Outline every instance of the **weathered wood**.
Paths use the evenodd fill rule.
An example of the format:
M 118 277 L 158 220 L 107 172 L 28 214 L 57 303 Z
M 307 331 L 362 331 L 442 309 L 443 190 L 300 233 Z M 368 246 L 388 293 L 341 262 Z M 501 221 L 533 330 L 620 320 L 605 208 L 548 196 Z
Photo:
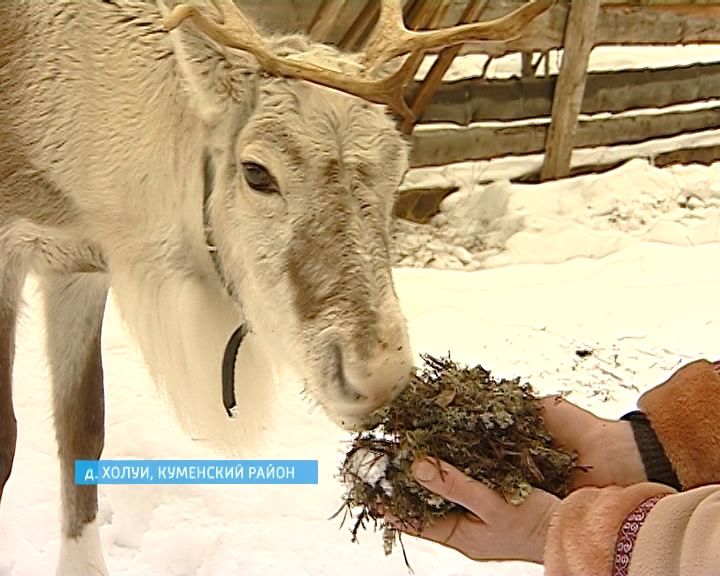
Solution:
M 417 127 L 412 137 L 411 167 L 434 166 L 470 160 L 485 160 L 504 156 L 543 153 L 548 124 L 534 124 L 521 126 L 456 128 L 436 129 Z M 580 121 L 575 136 L 575 148 L 581 148 L 636 143 L 655 138 L 669 137 L 687 133 L 720 128 L 720 106 L 691 112 L 675 112 L 660 114 L 646 114 L 631 116 L 619 116 L 603 119 Z
M 443 77 L 460 51 L 461 46 L 453 46 L 445 49 L 440 53 L 422 82 L 410 92 L 410 108 L 415 119 L 419 118 L 432 99 L 434 94 L 441 85 Z M 476 21 L 480 16 L 487 5 L 488 0 L 470 0 L 458 23 L 462 24 Z M 405 118 L 400 127 L 401 131 L 405 134 L 409 134 L 414 127 L 414 121 L 409 118 Z
M 367 0 L 360 13 L 345 27 L 339 24 L 335 27 L 337 31 L 345 31 L 337 41 L 338 44 L 342 49 L 351 51 L 358 50 L 363 40 L 367 37 L 378 18 L 380 11 L 380 7 L 379 3 L 373 0 Z M 327 42 L 333 42 L 331 38 Z
M 308 35 L 317 42 L 325 42 L 330 35 L 334 27 L 339 16 L 347 4 L 348 0 L 323 0 L 314 17 L 309 29 Z
M 600 0 L 584 0 L 580 2 L 574 1 L 569 12 L 565 36 L 563 57 L 554 93 L 551 125 L 548 131 L 546 142 L 546 150 L 542 172 L 542 179 L 556 179 L 569 173 L 575 131 L 584 93 L 589 59 L 594 43 L 594 37 L 599 10 Z
M 439 212 L 439 207 L 442 201 L 450 194 L 455 192 L 459 189 L 456 185 L 451 187 L 431 188 L 417 188 L 404 190 L 398 193 L 393 209 L 393 216 L 417 223 L 422 224 L 429 222 L 431 218 Z
M 521 54 L 521 73 L 522 77 L 530 77 L 534 76 L 533 60 L 533 53 L 525 52 Z
M 660 108 L 671 105 L 720 98 L 720 62 L 653 69 L 599 72 L 588 73 L 581 111 L 584 115 L 606 112 L 615 113 L 638 108 Z M 444 83 L 438 89 L 432 101 L 423 112 L 420 122 L 447 122 L 463 125 L 490 120 L 509 121 L 550 116 L 554 86 L 557 76 L 548 78 L 532 78 L 488 79 L 476 78 Z M 419 83 L 415 83 L 414 91 L 418 89 Z
M 602 6 L 596 33 L 596 45 L 628 44 L 633 45 L 670 45 L 696 43 L 720 43 L 720 0 L 701 2 L 653 0 L 642 6 L 632 2 L 606 3 Z M 237 0 L 248 13 L 270 29 L 285 32 L 307 30 L 322 0 Z M 498 43 L 491 54 L 497 56 L 507 52 L 541 52 L 561 47 L 569 0 L 558 0 L 555 6 L 528 27 L 527 34 L 501 47 Z M 341 40 L 366 5 L 371 16 L 363 21 L 369 28 L 373 25 L 378 13 L 379 0 L 351 0 L 341 14 L 327 41 L 353 49 L 358 46 L 347 42 L 341 45 Z M 522 5 L 527 0 L 492 0 L 484 14 L 483 20 L 497 18 Z M 454 0 L 440 26 L 448 26 L 457 22 L 469 0 Z M 487 52 L 488 46 L 481 47 L 466 45 L 462 52 Z
M 602 5 L 598 19 L 595 40 L 596 45 L 670 45 L 700 43 L 720 43 L 720 3 L 716 2 L 700 10 L 688 3 L 672 5 L 661 10 L 645 6 Z M 530 24 L 522 36 L 498 48 L 496 52 L 489 52 L 487 46 L 475 46 L 468 44 L 463 48 L 462 53 L 490 53 L 496 56 L 511 52 L 545 51 L 562 48 L 563 32 L 568 10 L 568 1 L 560 0 L 553 8 Z M 506 10 L 518 7 L 523 2 L 512 0 L 500 0 L 497 4 L 493 1 L 494 14 L 488 11 L 486 18 L 495 17 L 501 8 Z
M 706 7 L 720 4 L 717 0 L 632 0 L 603 0 L 604 5 L 640 7 L 641 6 L 659 8 L 677 9 L 679 7 Z
M 720 144 L 713 146 L 708 146 L 691 148 L 687 148 L 669 151 L 658 154 L 653 157 L 653 165 L 661 167 L 677 164 L 687 164 L 694 163 L 708 165 L 720 160 Z
M 621 159 L 573 167 L 567 177 L 573 177 L 586 174 L 606 172 L 622 165 L 634 158 L 648 158 L 654 166 L 662 168 L 667 166 L 681 164 L 696 164 L 709 165 L 720 160 L 720 145 L 713 145 L 684 148 L 660 153 L 650 157 L 644 152 L 638 152 Z M 540 171 L 534 171 L 511 179 L 514 183 L 540 183 Z M 440 194 L 445 189 L 437 189 L 436 195 Z M 431 196 L 431 191 L 427 190 L 423 192 Z

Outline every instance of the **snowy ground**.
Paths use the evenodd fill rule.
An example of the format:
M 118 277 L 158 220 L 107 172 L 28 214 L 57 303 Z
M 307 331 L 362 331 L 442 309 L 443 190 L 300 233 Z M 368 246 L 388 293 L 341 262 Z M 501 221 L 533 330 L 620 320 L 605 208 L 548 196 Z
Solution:
M 639 392 L 664 380 L 678 365 L 699 357 L 720 358 L 720 163 L 708 168 L 695 166 L 655 169 L 640 159 L 609 173 L 537 185 L 512 185 L 504 180 L 539 166 L 540 155 L 412 172 L 405 186 L 460 185 L 461 191 L 447 199 L 439 216 L 424 229 L 402 223 L 395 229 L 396 284 L 416 352 L 451 353 L 465 363 L 479 362 L 502 376 L 522 376 L 542 392 L 564 392 L 574 401 L 606 417 L 615 417 L 632 408 Z M 340 506 L 342 489 L 334 476 L 347 436 L 317 411 L 310 414 L 295 382 L 279 383 L 278 402 L 264 446 L 247 457 L 319 459 L 320 479 L 318 486 L 101 486 L 100 529 L 108 566 L 114 576 L 338 576 L 393 576 L 407 573 L 401 554 L 383 557 L 380 534 L 365 533 L 360 545 L 351 545 L 349 529 L 328 518 Z M 20 326 L 15 373 L 15 402 L 19 431 L 15 468 L 0 507 L 0 576 L 45 576 L 53 573 L 59 549 L 58 526 L 59 483 L 38 298 L 31 280 L 25 294 L 28 305 Z M 105 458 L 214 458 L 218 455 L 184 435 L 157 394 L 138 354 L 110 304 L 104 331 L 107 419 Z M 407 553 L 417 576 L 540 576 L 540 567 L 518 563 L 473 563 L 451 550 L 406 538 Z M 719 60 L 720 46 L 595 49 L 590 69 L 617 69 Z M 460 60 L 448 77 L 464 77 L 482 68 L 482 56 Z M 520 62 L 507 58 L 494 61 L 489 74 L 501 76 L 516 72 Z M 575 162 L 596 162 L 606 153 L 598 150 L 576 153 Z M 687 137 L 697 144 L 718 142 L 716 133 Z M 664 144 L 676 148 L 683 137 Z
M 661 169 L 651 166 L 646 160 L 635 159 L 612 171 L 537 185 L 513 184 L 501 179 L 485 186 L 478 182 L 507 177 L 507 171 L 521 159 L 508 159 L 485 163 L 462 163 L 439 169 L 420 169 L 410 172 L 404 186 L 458 186 L 461 190 L 450 195 L 441 205 L 441 212 L 427 225 L 418 225 L 400 220 L 395 223 L 393 248 L 396 261 L 400 266 L 425 266 L 441 268 L 478 269 L 512 264 L 561 262 L 574 257 L 601 257 L 643 240 L 689 246 L 718 241 L 720 228 L 720 162 L 706 168 L 699 165 L 677 166 Z
M 677 365 L 699 357 L 720 358 L 720 316 L 717 312 L 717 296 L 720 292 L 720 165 L 657 170 L 638 160 L 612 173 L 532 186 L 498 182 L 488 189 L 470 185 L 446 207 L 444 228 L 454 230 L 455 243 L 470 253 L 475 271 L 398 268 L 394 274 L 416 352 L 447 353 L 464 362 L 479 362 L 503 376 L 521 375 L 543 392 L 565 391 L 572 400 L 610 418 L 632 408 L 638 392 L 663 380 Z M 351 545 L 349 531 L 328 518 L 339 507 L 342 490 L 334 476 L 346 436 L 317 411 L 310 415 L 295 383 L 282 383 L 277 412 L 265 446 L 253 455 L 262 458 L 307 458 L 320 460 L 320 483 L 316 486 L 105 486 L 100 489 L 101 538 L 112 575 L 200 576 L 241 574 L 271 576 L 406 575 L 401 553 L 384 558 L 379 534 L 365 533 L 360 545 Z M 58 551 L 58 477 L 37 298 L 32 281 L 26 288 L 27 309 L 21 324 L 15 374 L 19 437 L 15 467 L 0 509 L 0 576 L 42 576 L 53 573 Z M 183 434 L 157 395 L 137 353 L 110 306 L 104 332 L 107 402 L 106 458 L 212 458 L 216 455 Z M 407 551 L 417 576 L 540 575 L 539 567 L 522 564 L 476 564 L 452 551 L 408 538 Z M 485 247 L 475 252 L 468 239 L 478 233 Z M 445 250 L 437 249 L 436 263 L 448 258 Z M 427 246 L 415 247 L 420 261 Z M 397 241 L 407 243 L 412 236 L 407 233 Z M 578 349 L 592 352 L 580 358 Z

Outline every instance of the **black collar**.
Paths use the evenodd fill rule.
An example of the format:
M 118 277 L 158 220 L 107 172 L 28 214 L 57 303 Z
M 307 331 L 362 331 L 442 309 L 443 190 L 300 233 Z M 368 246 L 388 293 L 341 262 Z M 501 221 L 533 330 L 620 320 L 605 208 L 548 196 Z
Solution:
M 232 334 L 226 345 L 222 361 L 222 398 L 224 407 L 228 417 L 232 418 L 236 417 L 235 380 L 235 370 L 236 360 L 241 343 L 248 332 L 247 323 L 242 323 Z M 215 270 L 226 292 L 233 302 L 240 303 L 233 285 L 227 279 L 220 264 L 213 238 L 212 231 L 208 216 L 209 201 L 214 185 L 215 170 L 210 154 L 206 153 L 204 163 L 204 186 L 203 219 L 206 245 L 211 256 Z

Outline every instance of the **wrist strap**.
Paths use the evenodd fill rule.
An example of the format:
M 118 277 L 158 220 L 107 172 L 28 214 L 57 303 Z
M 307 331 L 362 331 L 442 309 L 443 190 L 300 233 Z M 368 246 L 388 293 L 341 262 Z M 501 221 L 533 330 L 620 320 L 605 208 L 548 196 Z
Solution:
M 621 417 L 621 420 L 630 421 L 636 444 L 641 455 L 646 475 L 649 481 L 665 484 L 677 490 L 682 491 L 681 484 L 666 453 L 645 413 L 641 411 L 633 411 Z

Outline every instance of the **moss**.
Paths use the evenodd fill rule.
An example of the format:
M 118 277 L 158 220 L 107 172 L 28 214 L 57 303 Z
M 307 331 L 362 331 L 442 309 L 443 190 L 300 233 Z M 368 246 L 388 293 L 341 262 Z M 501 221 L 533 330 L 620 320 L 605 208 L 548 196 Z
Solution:
M 459 365 L 449 359 L 423 355 L 425 367 L 414 374 L 408 387 L 392 404 L 371 414 L 368 425 L 356 433 L 341 469 L 341 478 L 347 487 L 344 502 L 345 517 L 354 515 L 353 541 L 357 540 L 358 531 L 370 524 L 383 529 L 384 550 L 388 555 L 399 537 L 398 531 L 383 521 L 383 511 L 388 511 L 400 520 L 420 529 L 430 522 L 462 508 L 428 491 L 415 482 L 410 470 L 413 460 L 427 456 L 435 457 L 452 464 L 469 476 L 500 492 L 508 502 L 519 505 L 526 497 L 533 485 L 563 498 L 569 492 L 571 474 L 576 466 L 576 456 L 554 448 L 544 425 L 541 407 L 530 386 L 517 380 L 497 380 L 481 366 L 471 368 Z

